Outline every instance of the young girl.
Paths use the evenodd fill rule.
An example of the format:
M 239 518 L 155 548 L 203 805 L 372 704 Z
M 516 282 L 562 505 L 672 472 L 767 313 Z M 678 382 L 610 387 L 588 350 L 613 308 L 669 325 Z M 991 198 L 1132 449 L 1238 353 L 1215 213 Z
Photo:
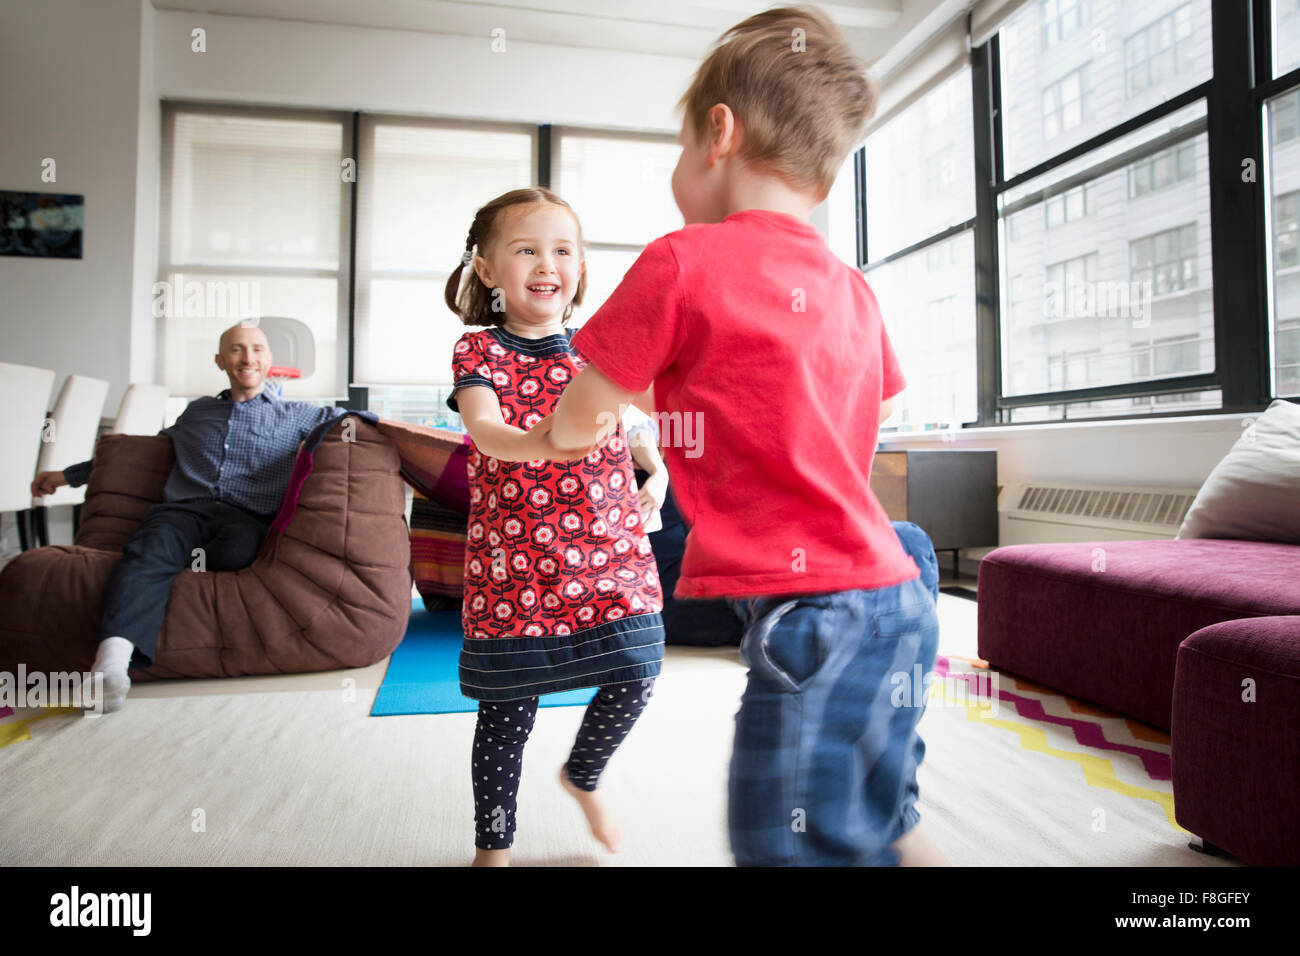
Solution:
M 474 444 L 469 459 L 470 496 L 460 677 L 462 693 L 480 701 L 472 759 L 476 830 L 476 865 L 507 865 L 513 838 L 523 748 L 533 724 L 540 694 L 597 686 L 560 780 L 583 808 L 594 836 L 613 852 L 620 838 L 596 791 L 601 772 L 648 702 L 663 655 L 662 595 L 651 548 L 643 527 L 627 444 L 617 433 L 573 461 L 542 461 L 543 438 L 562 390 L 586 363 L 571 348 L 564 327 L 585 288 L 581 233 L 575 214 L 563 200 L 546 189 L 518 189 L 500 196 L 479 209 L 467 237 L 464 257 L 446 285 L 445 301 L 466 325 L 486 327 L 463 335 L 454 347 L 452 409 L 458 410 Z

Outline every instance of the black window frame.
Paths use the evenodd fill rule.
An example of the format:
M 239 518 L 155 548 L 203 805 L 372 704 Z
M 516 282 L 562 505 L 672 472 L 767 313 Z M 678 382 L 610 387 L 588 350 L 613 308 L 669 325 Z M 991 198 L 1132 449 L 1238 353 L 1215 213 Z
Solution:
M 869 262 L 865 145 L 854 154 L 858 266 L 870 278 L 870 271 L 970 230 L 974 232 L 977 389 L 977 420 L 961 424 L 964 429 L 1103 421 L 1149 421 L 1180 417 L 1259 412 L 1272 403 L 1268 302 L 1271 263 L 1266 258 L 1266 191 L 1264 150 L 1269 149 L 1264 120 L 1264 101 L 1300 88 L 1300 68 L 1272 78 L 1271 0 L 1211 0 L 1212 77 L 1155 106 L 1042 161 L 1008 179 L 1003 172 L 999 35 L 970 50 L 974 121 L 975 216 Z M 1208 147 L 1215 362 L 1212 371 L 1164 379 L 1010 396 L 1003 393 L 1001 340 L 1002 336 L 998 198 L 1004 193 L 1105 146 L 1203 99 L 1205 116 L 1105 163 L 1120 166 L 1205 133 Z M 1155 396 L 1218 390 L 1221 397 L 1219 407 L 1145 412 L 1078 418 L 1068 417 L 1072 404 L 1117 398 L 1148 399 Z M 1059 405 L 1063 417 L 1032 421 L 1011 421 L 1015 409 Z M 1096 166 L 1051 187 L 1056 192 L 1098 175 Z M 1244 159 L 1253 160 L 1255 182 L 1243 182 Z M 1295 396 L 1278 397 L 1300 405 Z

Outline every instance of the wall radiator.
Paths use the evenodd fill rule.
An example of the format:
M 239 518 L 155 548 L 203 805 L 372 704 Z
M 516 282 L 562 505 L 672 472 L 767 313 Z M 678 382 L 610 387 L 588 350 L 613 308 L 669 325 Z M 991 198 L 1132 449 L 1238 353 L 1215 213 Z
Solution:
M 1009 484 L 1002 489 L 999 498 L 999 545 L 1053 542 L 1174 538 L 1199 489 L 1183 487 L 1094 486 L 1032 482 Z

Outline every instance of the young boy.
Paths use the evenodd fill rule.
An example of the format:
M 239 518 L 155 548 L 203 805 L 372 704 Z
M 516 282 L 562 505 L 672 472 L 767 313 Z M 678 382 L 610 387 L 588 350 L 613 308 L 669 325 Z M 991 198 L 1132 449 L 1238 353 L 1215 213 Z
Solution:
M 870 289 L 859 272 L 836 259 L 809 220 L 874 110 L 874 93 L 835 26 L 816 10 L 784 8 L 757 14 L 728 31 L 704 62 L 683 98 L 682 153 L 671 184 L 687 226 L 648 245 L 609 300 L 572 339 L 589 364 L 566 389 L 553 415 L 539 422 L 558 458 L 573 458 L 594 443 L 627 402 L 648 406 L 648 388 L 667 430 L 663 440 L 679 503 L 691 528 L 675 593 L 678 598 L 726 597 L 747 626 L 740 654 L 750 670 L 737 721 L 729 791 L 729 838 L 738 865 L 891 865 L 947 862 L 916 830 L 916 768 L 925 749 L 915 731 L 926 695 L 910 683 L 933 666 L 938 630 L 934 603 L 867 483 L 880 423 L 905 383 Z M 692 455 L 672 438 L 693 424 Z

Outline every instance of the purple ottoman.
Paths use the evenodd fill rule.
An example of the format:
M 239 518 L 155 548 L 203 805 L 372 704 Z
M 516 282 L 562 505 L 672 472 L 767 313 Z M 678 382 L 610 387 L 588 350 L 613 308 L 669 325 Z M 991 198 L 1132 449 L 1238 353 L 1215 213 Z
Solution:
M 1176 818 L 1179 824 L 1251 865 L 1300 865 L 1300 749 L 1300 616 L 1237 619 L 1202 629 L 1187 638 L 1178 651 L 1172 715 L 1172 768 Z M 1254 702 L 1243 699 L 1249 689 Z
M 978 581 L 978 653 L 991 664 L 1081 698 L 1096 702 L 1165 730 L 1170 729 L 1175 668 L 1180 643 L 1195 631 L 1221 622 L 1256 616 L 1300 615 L 1300 545 L 1216 539 L 1163 540 L 1011 545 L 993 550 L 981 562 Z

